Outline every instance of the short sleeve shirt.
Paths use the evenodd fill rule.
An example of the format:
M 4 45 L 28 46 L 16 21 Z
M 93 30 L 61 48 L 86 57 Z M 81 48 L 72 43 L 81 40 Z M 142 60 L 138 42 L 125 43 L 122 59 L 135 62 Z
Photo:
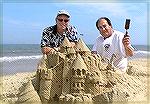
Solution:
M 70 42 L 77 42 L 77 35 L 78 33 L 75 27 L 70 25 L 68 26 L 64 35 L 59 35 L 61 34 L 57 33 L 56 29 L 57 31 L 57 26 L 55 25 L 53 26 L 51 26 L 44 29 L 42 35 L 41 43 L 41 47 L 45 47 L 45 46 L 53 48 L 54 47 L 59 47 L 60 45 L 63 41 L 65 37 L 65 34 L 66 36 Z
M 116 56 L 113 61 L 114 66 L 122 70 L 123 71 L 125 71 L 127 67 L 127 60 L 125 52 L 124 45 L 123 46 L 122 40 L 124 36 L 124 34 L 118 31 L 114 30 L 113 34 L 108 38 L 107 37 L 104 41 L 104 38 L 101 36 L 100 36 L 97 38 L 92 50 L 93 51 L 95 51 L 104 58 L 106 58 L 110 60 L 112 56 L 112 54 L 115 54 Z

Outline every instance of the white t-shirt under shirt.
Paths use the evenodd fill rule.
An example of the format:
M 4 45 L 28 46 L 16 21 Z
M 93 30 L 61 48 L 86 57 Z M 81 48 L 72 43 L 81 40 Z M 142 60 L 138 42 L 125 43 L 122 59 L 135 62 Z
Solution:
M 124 38 L 124 33 L 114 30 L 113 34 L 108 38 L 107 38 L 104 40 L 103 36 L 98 36 L 94 45 L 92 51 L 95 51 L 104 58 L 106 58 L 110 60 L 110 59 L 112 56 L 112 54 L 115 54 L 116 57 L 113 60 L 113 65 L 118 68 L 122 71 L 125 72 L 127 68 L 127 60 L 125 52 L 124 46 L 122 42 L 123 36 Z

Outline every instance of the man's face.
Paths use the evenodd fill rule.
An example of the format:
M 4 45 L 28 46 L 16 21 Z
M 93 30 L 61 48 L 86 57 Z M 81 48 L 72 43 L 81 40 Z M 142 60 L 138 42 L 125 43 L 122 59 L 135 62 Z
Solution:
M 101 19 L 98 23 L 98 28 L 100 32 L 101 35 L 105 38 L 107 38 L 111 36 L 112 34 L 112 27 L 110 26 L 109 25 L 105 19 Z
M 69 22 L 69 18 L 65 15 L 59 15 L 56 19 L 56 23 L 58 27 L 58 28 L 62 29 L 66 29 L 67 25 L 68 27 Z

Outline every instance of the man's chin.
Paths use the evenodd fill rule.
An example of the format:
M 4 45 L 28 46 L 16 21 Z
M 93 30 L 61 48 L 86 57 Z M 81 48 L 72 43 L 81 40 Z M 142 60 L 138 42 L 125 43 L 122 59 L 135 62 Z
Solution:
M 101 35 L 105 38 L 109 37 L 110 36 L 106 33 L 105 33 Z

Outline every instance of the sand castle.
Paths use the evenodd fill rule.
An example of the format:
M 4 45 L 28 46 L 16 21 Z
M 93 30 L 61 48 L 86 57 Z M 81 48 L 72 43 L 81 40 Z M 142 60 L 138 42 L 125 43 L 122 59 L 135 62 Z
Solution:
M 113 60 L 115 57 L 115 53 L 110 60 L 104 59 L 99 55 L 91 54 L 91 52 L 85 44 L 82 39 L 79 39 L 75 47 L 73 49 L 70 44 L 70 43 L 66 37 L 59 49 L 52 53 L 53 54 L 44 55 L 40 61 L 36 70 L 36 72 L 28 74 L 17 74 L 10 77 L 6 77 L 5 81 L 2 87 L 4 88 L 2 95 L 1 93 L 0 101 L 2 100 L 4 104 L 8 102 L 9 103 L 22 104 L 106 104 L 110 103 L 117 104 L 129 102 L 138 101 L 147 101 L 147 86 L 149 89 L 147 82 L 149 75 L 146 70 L 147 66 L 144 61 L 144 66 L 139 67 L 139 65 L 135 64 L 129 63 L 130 67 L 128 68 L 127 73 L 121 73 L 118 69 L 113 66 Z
M 112 55 L 112 56 L 111 60 L 108 60 L 108 63 L 104 63 L 103 64 L 102 59 L 99 55 L 91 54 L 91 52 L 87 46 L 85 44 L 81 38 L 78 41 L 75 47 L 73 49 L 71 46 L 69 40 L 65 37 L 64 41 L 60 47 L 59 51 L 55 51 L 53 54 L 45 55 L 44 55 L 42 60 L 38 67 L 36 76 L 37 80 L 36 86 L 35 88 L 39 94 L 40 98 L 43 103 L 60 102 L 65 104 L 67 103 L 69 104 L 84 103 L 88 104 L 104 102 L 112 102 L 113 98 L 114 88 L 115 87 L 117 78 L 119 79 L 122 75 L 119 74 L 114 71 L 115 67 L 112 66 L 112 62 L 115 55 Z M 121 92 L 124 99 L 120 100 L 125 100 L 128 96 L 128 94 L 123 92 Z

